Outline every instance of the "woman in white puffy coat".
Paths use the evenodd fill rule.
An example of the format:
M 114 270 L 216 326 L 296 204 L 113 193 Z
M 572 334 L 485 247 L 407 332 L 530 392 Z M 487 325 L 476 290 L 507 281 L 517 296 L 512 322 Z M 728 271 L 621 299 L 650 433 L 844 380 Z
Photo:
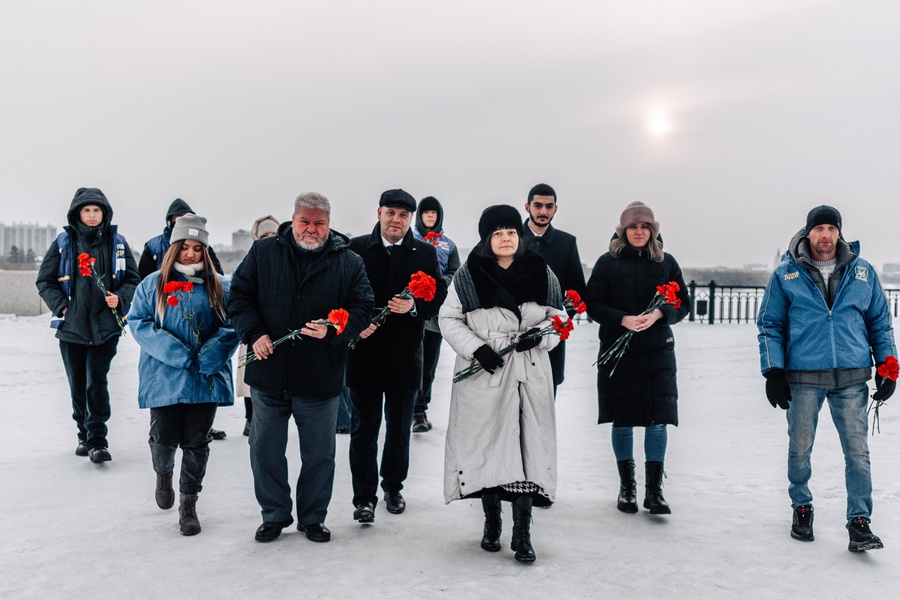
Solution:
M 557 481 L 555 416 L 552 375 L 548 353 L 560 340 L 555 334 L 532 337 L 539 330 L 550 325 L 554 316 L 564 318 L 562 289 L 543 259 L 520 243 L 523 223 L 516 209 L 503 205 L 486 208 L 479 222 L 480 243 L 457 273 L 440 313 L 439 323 L 443 337 L 457 353 L 455 372 L 477 364 L 482 370 L 453 385 L 445 455 L 444 495 L 447 502 L 464 498 L 481 497 L 485 516 L 484 534 L 481 545 L 486 551 L 500 551 L 501 499 L 512 502 L 514 526 L 511 546 L 520 562 L 532 562 L 536 559 L 530 540 L 531 505 L 549 505 L 554 501 Z M 502 356 L 498 352 L 514 343 L 516 350 Z

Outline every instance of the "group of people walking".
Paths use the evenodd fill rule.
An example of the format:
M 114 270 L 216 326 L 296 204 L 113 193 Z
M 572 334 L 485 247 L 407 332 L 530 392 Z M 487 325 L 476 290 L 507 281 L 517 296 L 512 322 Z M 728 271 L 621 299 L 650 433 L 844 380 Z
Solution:
M 150 409 L 149 442 L 159 508 L 173 508 L 175 453 L 181 447 L 179 526 L 183 536 L 201 532 L 196 506 L 206 468 L 217 407 L 234 404 L 232 356 L 242 342 L 238 396 L 245 398 L 251 469 L 262 518 L 254 539 L 271 543 L 292 523 L 313 542 L 328 542 L 332 536 L 325 523 L 332 495 L 339 411 L 349 388 L 353 520 L 373 524 L 380 499 L 393 515 L 405 512 L 404 484 L 409 470 L 411 432 L 426 433 L 433 427 L 427 415 L 441 343 L 445 340 L 457 355 L 446 436 L 444 501 L 479 498 L 485 515 L 481 548 L 492 553 L 501 550 L 503 500 L 512 508 L 512 548 L 516 560 L 530 564 L 537 557 L 531 541 L 532 506 L 551 506 L 557 493 L 556 392 L 565 374 L 565 343 L 559 327 L 580 308 L 565 299 L 582 298 L 588 315 L 601 326 L 597 371 L 599 423 L 612 423 L 611 441 L 620 480 L 617 509 L 627 514 L 639 512 L 633 428 L 644 427 L 644 508 L 656 516 L 672 513 L 662 493 L 668 426 L 678 424 L 675 347 L 672 328 L 690 312 L 690 300 L 678 262 L 664 251 L 660 225 L 650 207 L 635 201 L 623 210 L 608 247 L 585 281 L 575 237 L 551 226 L 559 205 L 553 187 L 540 183 L 528 193 L 524 221 L 519 210 L 506 204 L 486 207 L 478 222 L 479 242 L 462 264 L 457 246 L 443 231 L 443 205 L 433 196 L 417 201 L 401 188 L 380 195 L 373 232 L 352 239 L 330 228 L 331 203 L 313 191 L 297 197 L 288 223 L 267 215 L 254 223 L 254 243 L 231 277 L 225 276 L 208 240 L 207 221 L 179 199 L 169 207 L 164 234 L 147 242 L 138 267 L 127 243 L 112 224 L 112 209 L 100 189 L 79 189 L 69 208 L 67 227 L 45 255 L 36 285 L 55 318 L 78 431 L 77 454 L 98 463 L 111 460 L 106 434 L 110 411 L 106 378 L 127 313 L 127 326 L 140 346 L 138 405 Z M 842 237 L 840 214 L 830 206 L 814 209 L 767 287 L 759 317 L 761 364 L 769 402 L 787 410 L 790 442 L 788 475 L 794 516 L 790 535 L 805 542 L 813 539 L 809 460 L 819 409 L 828 398 L 847 459 L 848 524 L 853 552 L 882 547 L 868 526 L 872 508 L 865 407 L 873 357 L 879 368 L 896 356 L 890 314 L 875 272 Z M 286 453 L 290 417 L 299 432 L 301 466 L 292 501 Z M 878 368 L 876 399 L 887 400 L 897 375 Z M 822 328 L 829 327 L 831 352 L 822 352 Z M 415 280 L 430 282 L 426 293 L 413 289 Z M 377 444 L 383 420 L 385 432 L 380 461 Z

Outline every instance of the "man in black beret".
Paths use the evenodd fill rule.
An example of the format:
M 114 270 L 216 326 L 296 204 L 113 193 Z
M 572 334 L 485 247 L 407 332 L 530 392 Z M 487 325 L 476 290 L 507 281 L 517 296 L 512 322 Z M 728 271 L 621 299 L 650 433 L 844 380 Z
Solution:
M 423 379 L 423 338 L 425 321 L 436 314 L 447 294 L 447 284 L 442 276 L 435 248 L 430 244 L 415 239 L 410 229 L 412 216 L 416 209 L 415 199 L 401 188 L 382 193 L 377 212 L 378 222 L 371 233 L 351 239 L 350 248 L 362 257 L 377 307 L 388 306 L 392 312 L 381 326 L 371 325 L 360 334 L 361 340 L 349 354 L 347 370 L 347 384 L 350 389 L 353 415 L 351 428 L 350 457 L 353 491 L 354 519 L 364 524 L 374 521 L 379 476 L 377 452 L 378 437 L 383 413 L 386 429 L 381 462 L 381 485 L 388 511 L 397 515 L 405 510 L 405 501 L 401 493 L 408 472 L 410 435 L 415 401 Z M 401 299 L 396 297 L 408 284 L 412 275 L 420 270 L 434 278 L 436 290 L 433 300 Z

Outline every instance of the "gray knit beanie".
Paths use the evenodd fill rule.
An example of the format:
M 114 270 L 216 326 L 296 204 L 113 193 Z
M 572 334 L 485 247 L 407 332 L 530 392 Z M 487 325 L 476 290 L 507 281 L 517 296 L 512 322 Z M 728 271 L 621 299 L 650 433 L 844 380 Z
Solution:
M 207 219 L 203 217 L 190 213 L 188 213 L 176 219 L 170 238 L 170 244 L 185 240 L 193 240 L 199 242 L 205 247 L 209 247 L 209 235 L 206 229 Z

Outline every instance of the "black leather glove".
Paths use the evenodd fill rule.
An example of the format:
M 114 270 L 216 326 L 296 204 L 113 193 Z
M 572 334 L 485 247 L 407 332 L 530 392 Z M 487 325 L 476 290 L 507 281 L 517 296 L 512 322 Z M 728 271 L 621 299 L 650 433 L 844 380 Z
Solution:
M 522 335 L 516 345 L 515 350 L 517 352 L 522 352 L 533 349 L 540 344 L 542 336 L 537 335 L 541 329 L 537 328 L 532 328 Z M 534 334 L 535 337 L 529 338 L 526 337 Z
M 504 360 L 489 346 L 485 344 L 480 347 L 474 352 L 473 356 L 487 373 L 493 374 L 497 368 L 503 366 Z
M 780 368 L 773 368 L 763 374 L 766 379 L 766 396 L 773 408 L 778 407 L 787 410 L 792 399 L 790 387 L 787 381 L 785 371 Z
M 877 374 L 875 375 L 876 391 L 874 395 L 873 393 L 872 399 L 876 401 L 885 401 L 892 396 L 896 388 L 896 381 Z

